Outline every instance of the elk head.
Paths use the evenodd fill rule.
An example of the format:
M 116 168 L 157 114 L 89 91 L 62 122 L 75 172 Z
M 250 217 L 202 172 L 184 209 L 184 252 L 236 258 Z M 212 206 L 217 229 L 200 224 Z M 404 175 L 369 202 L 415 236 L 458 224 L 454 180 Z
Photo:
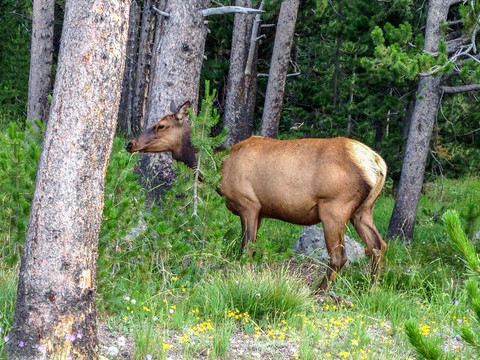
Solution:
M 175 159 L 186 162 L 185 155 L 186 151 L 190 151 L 191 145 L 190 140 L 191 128 L 190 124 L 186 118 L 188 115 L 187 109 L 192 106 L 190 102 L 185 103 L 176 111 L 172 101 L 171 110 L 173 113 L 166 116 L 156 123 L 146 129 L 138 136 L 130 141 L 126 147 L 126 151 L 134 152 L 157 153 L 171 151 Z

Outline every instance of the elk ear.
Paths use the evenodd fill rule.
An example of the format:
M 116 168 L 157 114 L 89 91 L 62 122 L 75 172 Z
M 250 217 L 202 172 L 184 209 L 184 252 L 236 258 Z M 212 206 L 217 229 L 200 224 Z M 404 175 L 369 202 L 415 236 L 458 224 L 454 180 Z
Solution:
M 188 116 L 188 113 L 187 109 L 191 107 L 191 103 L 188 101 L 187 100 L 179 109 L 177 113 L 176 111 L 175 117 L 178 121 L 181 125 L 182 124 L 184 119 Z
M 177 112 L 177 108 L 174 101 L 172 100 L 170 104 L 170 110 L 172 113 L 176 113 Z

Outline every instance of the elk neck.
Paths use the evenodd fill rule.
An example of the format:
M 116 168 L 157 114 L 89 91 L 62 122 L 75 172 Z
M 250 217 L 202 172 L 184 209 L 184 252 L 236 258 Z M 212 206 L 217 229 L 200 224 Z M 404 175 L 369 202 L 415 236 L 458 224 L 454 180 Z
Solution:
M 190 133 L 183 134 L 183 136 L 179 150 L 173 152 L 173 157 L 175 160 L 180 161 L 184 163 L 191 168 L 195 167 L 196 161 L 196 154 L 195 156 L 196 151 L 191 142 Z

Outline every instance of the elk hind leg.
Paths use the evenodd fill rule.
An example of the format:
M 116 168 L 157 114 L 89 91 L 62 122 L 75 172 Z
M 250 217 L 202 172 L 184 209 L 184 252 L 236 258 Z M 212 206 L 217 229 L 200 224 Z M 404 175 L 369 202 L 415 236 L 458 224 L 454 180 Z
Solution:
M 372 279 L 372 283 L 376 282 L 377 279 L 382 270 L 384 255 L 386 251 L 387 245 L 382 238 L 377 229 L 374 223 L 372 213 L 372 207 L 360 207 L 353 215 L 351 221 L 357 233 L 367 246 L 367 250 L 372 259 L 372 268 L 371 273 Z
M 255 243 L 258 230 L 261 220 L 259 216 L 259 211 L 249 210 L 241 214 L 240 213 L 243 236 L 242 243 L 242 253 L 244 253 L 247 248 L 249 243 Z M 248 250 L 251 257 L 253 254 L 253 250 L 251 246 Z

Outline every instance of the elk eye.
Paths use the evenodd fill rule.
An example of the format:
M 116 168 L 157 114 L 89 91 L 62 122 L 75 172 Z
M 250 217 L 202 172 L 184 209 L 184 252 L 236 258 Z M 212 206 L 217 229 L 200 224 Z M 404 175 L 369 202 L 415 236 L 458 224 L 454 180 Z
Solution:
M 165 125 L 161 124 L 159 124 L 157 128 L 157 131 L 161 130 L 165 128 Z

